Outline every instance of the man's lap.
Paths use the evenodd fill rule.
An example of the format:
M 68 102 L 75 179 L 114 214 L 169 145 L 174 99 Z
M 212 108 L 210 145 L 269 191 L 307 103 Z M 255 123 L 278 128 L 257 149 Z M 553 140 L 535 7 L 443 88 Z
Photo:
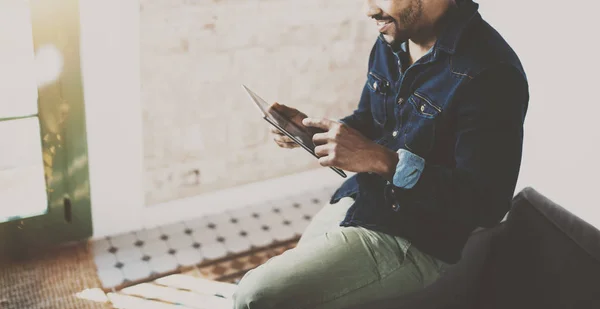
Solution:
M 271 259 L 266 263 L 251 271 L 243 278 L 234 297 L 236 309 L 240 308 L 341 308 L 366 302 L 400 295 L 418 290 L 437 278 L 441 264 L 436 260 L 411 247 L 404 239 L 358 227 L 339 227 L 340 218 L 351 205 L 351 199 L 325 206 L 315 217 L 307 229 L 297 247 Z

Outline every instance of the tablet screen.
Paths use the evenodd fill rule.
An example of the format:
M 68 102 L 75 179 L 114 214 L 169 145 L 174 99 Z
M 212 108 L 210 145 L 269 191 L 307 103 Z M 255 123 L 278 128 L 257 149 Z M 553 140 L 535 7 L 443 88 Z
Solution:
M 313 135 L 319 131 L 307 128 L 299 125 L 293 122 L 276 110 L 272 108 L 266 101 L 245 86 L 242 86 L 250 96 L 264 118 L 266 118 L 278 126 L 289 134 L 297 138 L 305 146 L 314 151 L 315 146 L 311 139 Z
M 303 144 L 309 148 L 314 151 L 315 146 L 312 140 L 313 133 L 312 133 L 307 129 L 301 127 L 295 123 L 291 121 L 276 110 L 270 107 L 267 112 L 267 117 L 279 125 L 283 129 L 293 136 L 300 140 Z

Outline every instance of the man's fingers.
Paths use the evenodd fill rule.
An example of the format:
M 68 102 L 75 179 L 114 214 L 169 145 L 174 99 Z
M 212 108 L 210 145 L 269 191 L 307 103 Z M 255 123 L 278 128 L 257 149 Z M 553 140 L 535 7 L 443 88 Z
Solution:
M 329 130 L 335 122 L 328 119 L 324 119 L 324 118 L 320 119 L 314 118 L 306 118 L 302 120 L 302 124 L 308 127 L 314 127 L 326 130 Z
M 325 167 L 332 166 L 330 157 L 328 156 L 323 156 L 318 159 L 320 165 Z
M 286 148 L 295 148 L 299 146 L 296 143 L 292 142 L 290 143 L 278 141 L 279 140 L 274 139 L 274 140 L 279 147 Z
M 274 134 L 280 135 L 284 135 L 284 133 L 283 133 L 278 129 L 274 127 L 272 127 L 271 129 L 270 127 L 270 132 Z
M 329 147 L 326 145 L 320 145 L 316 147 L 315 146 L 314 152 L 315 150 L 315 154 L 319 157 L 327 156 L 329 153 Z
M 274 135 L 274 140 L 279 143 L 294 143 L 294 141 L 290 138 L 284 135 L 276 135 L 275 137 Z
M 329 137 L 327 133 L 316 133 L 315 135 L 314 133 L 312 140 L 315 145 L 318 145 L 325 144 L 329 141 Z

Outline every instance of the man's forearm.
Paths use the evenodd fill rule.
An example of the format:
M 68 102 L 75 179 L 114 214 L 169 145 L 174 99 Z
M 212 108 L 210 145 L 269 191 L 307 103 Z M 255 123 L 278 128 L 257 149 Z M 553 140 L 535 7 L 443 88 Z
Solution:
M 379 148 L 377 154 L 373 160 L 373 168 L 372 172 L 376 173 L 388 181 L 392 181 L 393 177 L 395 173 L 398 162 L 398 154 L 382 146 L 378 145 Z

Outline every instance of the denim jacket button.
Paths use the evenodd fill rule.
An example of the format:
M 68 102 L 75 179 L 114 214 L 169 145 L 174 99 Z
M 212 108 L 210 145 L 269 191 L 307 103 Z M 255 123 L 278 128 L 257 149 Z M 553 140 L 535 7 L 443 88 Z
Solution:
M 392 134 L 393 137 L 396 137 L 398 135 L 398 131 L 394 131 Z
M 378 82 L 374 82 L 373 85 L 374 90 L 376 90 L 377 92 L 378 88 Z
M 400 105 L 404 103 L 404 99 L 403 98 L 399 98 L 398 100 L 398 104 Z

